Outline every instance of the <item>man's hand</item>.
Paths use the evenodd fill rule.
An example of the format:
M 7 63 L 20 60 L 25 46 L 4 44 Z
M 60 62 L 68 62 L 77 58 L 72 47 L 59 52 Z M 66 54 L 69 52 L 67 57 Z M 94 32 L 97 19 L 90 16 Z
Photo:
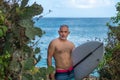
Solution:
M 55 80 L 54 73 L 50 74 L 49 75 L 49 79 L 51 80 Z

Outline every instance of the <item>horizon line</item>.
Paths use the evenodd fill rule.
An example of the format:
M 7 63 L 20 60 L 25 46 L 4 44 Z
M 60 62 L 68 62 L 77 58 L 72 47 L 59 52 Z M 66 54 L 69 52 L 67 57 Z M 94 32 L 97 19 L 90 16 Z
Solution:
M 52 16 L 54 17 L 50 16 L 46 16 L 48 17 L 42 16 L 44 17 L 40 16 L 34 16 L 34 18 L 38 17 L 37 18 L 39 17 L 44 18 L 110 18 L 115 16 L 107 17 L 109 16 L 105 17 L 106 16 L 101 17 L 97 16 L 99 17 L 95 17 L 93 16 L 94 17 L 87 16 L 89 17 L 64 17 L 66 16 L 62 17 L 60 17 L 54 16 L 56 17 Z

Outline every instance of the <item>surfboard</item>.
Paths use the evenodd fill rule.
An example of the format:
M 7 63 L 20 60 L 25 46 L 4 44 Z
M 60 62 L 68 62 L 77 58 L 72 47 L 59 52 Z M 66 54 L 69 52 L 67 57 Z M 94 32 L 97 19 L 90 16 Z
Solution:
M 104 48 L 103 43 L 96 41 L 91 41 L 87 42 L 75 48 L 72 53 L 72 57 L 74 70 L 75 76 L 75 80 L 80 80 L 87 76 L 95 69 L 102 59 L 104 54 Z

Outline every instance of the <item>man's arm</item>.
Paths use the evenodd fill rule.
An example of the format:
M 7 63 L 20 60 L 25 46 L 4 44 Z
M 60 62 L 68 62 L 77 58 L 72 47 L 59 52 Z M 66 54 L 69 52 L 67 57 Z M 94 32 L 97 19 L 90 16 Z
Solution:
M 55 49 L 54 44 L 53 46 L 53 42 L 51 42 L 48 47 L 47 58 L 47 64 L 48 66 L 52 66 L 52 59 Z
M 48 67 L 51 66 L 52 66 L 52 58 L 55 50 L 55 46 L 54 46 L 53 42 L 51 42 L 48 47 L 47 62 Z M 49 78 L 50 80 L 54 80 L 54 73 L 50 73 L 52 74 L 49 74 Z
M 75 46 L 73 42 L 72 45 L 72 52 L 75 48 Z

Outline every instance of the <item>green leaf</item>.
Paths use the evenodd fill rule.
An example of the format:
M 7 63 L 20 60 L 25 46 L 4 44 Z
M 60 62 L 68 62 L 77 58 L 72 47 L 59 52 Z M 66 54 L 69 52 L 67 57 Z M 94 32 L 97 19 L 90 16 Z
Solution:
M 2 15 L 4 14 L 0 14 L 0 24 L 3 24 L 5 19 L 6 18 Z
M 24 8 L 27 4 L 29 0 L 22 0 L 21 5 L 22 8 Z
M 41 75 L 37 73 L 37 74 L 34 75 L 34 79 L 32 80 L 46 80 L 44 79 L 40 76 Z
M 44 80 L 46 80 L 47 70 L 45 67 L 43 67 L 39 69 L 40 72 L 39 73 L 42 78 L 44 78 Z
M 2 26 L 4 33 L 6 33 L 8 29 L 7 26 Z
M 37 59 L 37 62 L 41 60 L 41 55 L 39 55 Z
M 34 59 L 33 58 L 29 58 L 25 61 L 24 66 L 24 70 L 31 70 L 33 68 L 34 64 Z
M 2 29 L 0 27 L 0 36 L 1 38 L 4 34 Z
M 5 58 L 7 58 L 5 59 L 10 58 L 11 55 L 10 55 L 8 51 L 6 51 L 6 52 Z
M 22 19 L 30 19 L 34 17 L 36 15 L 37 15 L 41 14 L 43 10 L 42 6 L 35 3 L 31 6 L 28 6 L 24 8 L 23 12 L 24 13 L 20 15 Z
M 25 75 L 25 72 L 22 76 L 22 80 L 33 80 L 33 79 L 32 75 L 26 73 Z
M 27 53 L 26 54 L 28 53 L 29 57 L 31 54 L 29 53 L 32 53 L 32 49 L 27 45 L 24 45 L 23 47 L 23 51 Z
M 25 34 L 28 38 L 32 40 L 33 38 L 34 40 L 35 36 L 37 36 L 41 37 L 43 33 L 43 32 L 40 28 L 36 27 L 33 26 L 33 22 L 31 20 L 25 19 L 27 20 L 22 20 L 20 21 L 20 25 L 26 28 Z
M 5 36 L 8 29 L 6 26 L 0 26 L 0 37 Z
M 36 27 L 37 28 L 27 28 L 26 31 L 26 36 L 30 38 L 30 39 L 34 39 L 36 35 L 37 36 L 41 37 L 42 32 L 41 29 Z
M 36 47 L 38 48 L 35 48 L 35 54 L 38 54 L 40 52 L 40 48 Z
M 47 69 L 47 74 L 53 73 L 54 69 L 55 70 L 53 66 L 49 66 Z
M 21 69 L 22 68 L 21 63 L 17 62 L 19 61 L 13 60 L 15 61 L 11 61 L 9 67 L 10 71 L 14 73 L 14 72 L 19 73 L 20 73 Z

